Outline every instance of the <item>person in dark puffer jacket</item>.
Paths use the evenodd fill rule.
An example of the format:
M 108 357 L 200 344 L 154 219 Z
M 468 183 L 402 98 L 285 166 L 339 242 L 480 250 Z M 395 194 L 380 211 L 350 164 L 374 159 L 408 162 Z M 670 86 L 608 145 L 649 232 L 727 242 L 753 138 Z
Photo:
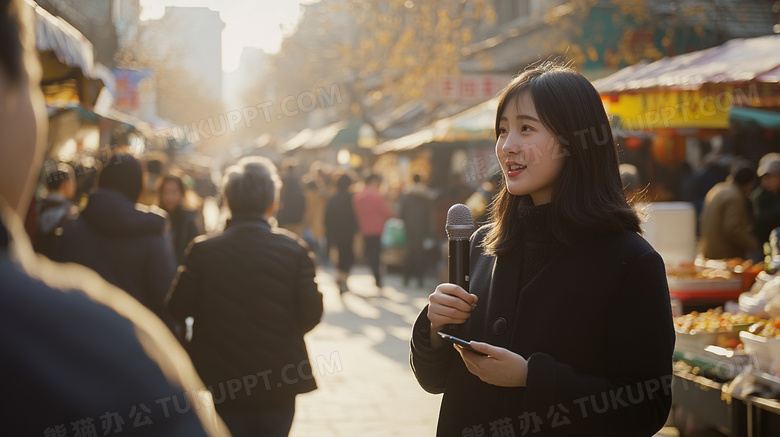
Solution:
M 159 208 L 142 206 L 135 203 L 141 193 L 143 184 L 143 172 L 140 163 L 129 154 L 115 153 L 105 165 L 99 176 L 97 189 L 90 194 L 87 205 L 79 217 L 63 230 L 62 255 L 54 261 L 79 263 L 95 271 L 106 280 L 127 292 L 151 310 L 173 329 L 173 322 L 164 305 L 164 299 L 176 273 L 176 262 L 166 234 L 167 220 L 165 212 Z

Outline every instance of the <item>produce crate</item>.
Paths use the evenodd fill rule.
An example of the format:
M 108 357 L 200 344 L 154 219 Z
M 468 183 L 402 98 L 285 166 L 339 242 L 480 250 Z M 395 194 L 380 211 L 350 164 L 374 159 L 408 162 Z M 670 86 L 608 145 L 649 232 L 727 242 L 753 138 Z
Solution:
M 770 338 L 756 335 L 746 331 L 742 331 L 739 335 L 744 345 L 745 350 L 750 356 L 755 358 L 761 371 L 773 375 L 777 375 L 777 370 L 780 365 L 780 338 Z

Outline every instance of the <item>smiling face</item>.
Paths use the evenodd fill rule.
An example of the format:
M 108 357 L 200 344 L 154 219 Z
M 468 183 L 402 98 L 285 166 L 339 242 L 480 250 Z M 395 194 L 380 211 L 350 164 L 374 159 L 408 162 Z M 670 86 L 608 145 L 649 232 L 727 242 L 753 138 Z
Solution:
M 541 123 L 532 99 L 528 92 L 524 92 L 506 104 L 500 118 L 496 148 L 496 154 L 505 179 L 507 190 L 514 195 L 531 195 L 535 206 L 551 202 L 554 183 L 560 173 L 564 163 L 561 145 L 554 134 Z

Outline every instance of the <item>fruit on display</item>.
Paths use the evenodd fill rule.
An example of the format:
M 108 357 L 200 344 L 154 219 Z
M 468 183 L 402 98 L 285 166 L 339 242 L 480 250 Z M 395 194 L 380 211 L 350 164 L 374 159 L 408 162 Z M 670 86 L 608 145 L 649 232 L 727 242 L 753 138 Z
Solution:
M 749 325 L 755 324 L 761 320 L 760 317 L 741 313 L 734 313 L 724 312 L 719 308 L 700 313 L 695 311 L 685 315 L 679 316 L 674 319 L 675 329 L 679 332 L 687 334 L 724 332 L 731 332 L 740 330 Z
M 764 268 L 764 263 L 758 263 L 754 264 L 751 260 L 744 260 L 740 258 L 731 258 L 729 259 L 698 259 L 695 263 L 681 264 L 679 266 L 668 269 L 667 276 L 682 279 L 710 279 L 714 280 L 723 279 L 731 279 L 736 276 L 744 273 L 754 277 Z
M 780 317 L 776 318 L 768 319 L 763 319 L 758 321 L 754 323 L 749 327 L 747 331 L 755 335 L 768 338 L 780 338 Z
M 686 266 L 667 270 L 667 276 L 682 279 L 730 279 L 734 276 L 734 272 L 730 270 L 718 268 L 706 268 L 694 266 Z

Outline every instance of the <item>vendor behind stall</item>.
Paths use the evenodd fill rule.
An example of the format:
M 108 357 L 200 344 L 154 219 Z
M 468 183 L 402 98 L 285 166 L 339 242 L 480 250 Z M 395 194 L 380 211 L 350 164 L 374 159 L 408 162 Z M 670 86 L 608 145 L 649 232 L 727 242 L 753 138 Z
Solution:
M 745 258 L 751 252 L 759 247 L 759 242 L 752 233 L 753 217 L 749 205 L 748 196 L 752 189 L 756 178 L 756 171 L 746 162 L 737 162 L 732 167 L 731 173 L 725 182 L 717 183 L 706 195 L 701 218 L 700 227 L 701 234 L 699 251 L 706 258 L 720 259 L 727 258 Z
M 754 233 L 760 242 L 767 242 L 773 229 L 780 226 L 780 153 L 768 153 L 760 159 L 758 169 L 759 184 L 752 192 L 751 197 L 753 212 L 755 218 Z

